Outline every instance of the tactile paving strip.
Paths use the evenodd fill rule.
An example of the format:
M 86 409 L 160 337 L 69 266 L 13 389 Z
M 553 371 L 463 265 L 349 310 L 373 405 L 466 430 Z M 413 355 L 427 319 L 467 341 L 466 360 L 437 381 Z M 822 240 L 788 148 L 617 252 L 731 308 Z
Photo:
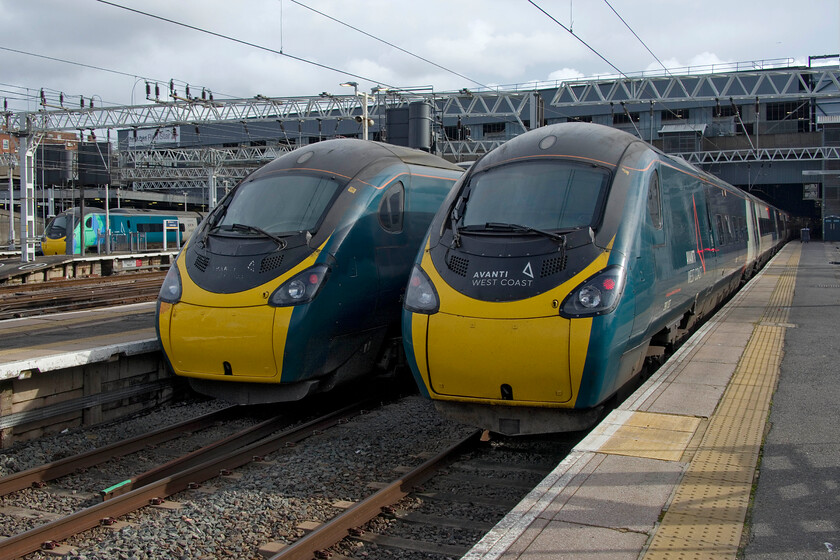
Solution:
M 771 399 L 778 380 L 785 330 L 791 303 L 801 248 L 796 248 L 783 269 L 765 272 L 763 280 L 772 282 L 774 273 L 777 277 L 775 288 L 760 321 L 756 326 L 730 383 L 678 488 L 669 507 L 655 533 L 643 558 L 647 560 L 672 559 L 734 559 L 738 551 Z
M 699 418 L 637 411 L 600 447 L 599 452 L 672 461 L 679 461 L 689 444 L 701 421 Z

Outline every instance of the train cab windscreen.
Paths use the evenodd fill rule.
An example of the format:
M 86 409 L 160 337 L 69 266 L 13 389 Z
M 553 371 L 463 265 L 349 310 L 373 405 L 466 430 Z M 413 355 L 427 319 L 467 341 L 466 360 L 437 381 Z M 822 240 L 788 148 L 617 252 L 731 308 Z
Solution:
M 50 222 L 45 231 L 46 236 L 51 239 L 60 239 L 66 236 L 69 224 L 68 223 L 71 217 L 68 213 L 60 213 Z
M 503 224 L 513 224 L 537 230 L 551 231 L 568 230 L 597 225 L 599 221 L 611 174 L 602 168 L 568 162 L 546 161 L 528 161 L 500 166 L 475 175 L 464 194 L 462 229 L 466 231 L 492 227 Z
M 316 228 L 341 186 L 334 178 L 309 175 L 272 174 L 241 184 L 233 194 L 220 220 L 215 224 L 219 229 L 236 228 L 243 226 L 251 226 L 273 234 L 279 234 L 312 231 Z

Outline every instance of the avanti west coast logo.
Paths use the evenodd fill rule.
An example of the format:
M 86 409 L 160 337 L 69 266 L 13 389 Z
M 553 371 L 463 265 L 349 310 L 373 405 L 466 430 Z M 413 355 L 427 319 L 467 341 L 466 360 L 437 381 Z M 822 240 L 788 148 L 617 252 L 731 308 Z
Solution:
M 532 287 L 534 276 L 530 260 L 521 272 L 521 275 L 511 274 L 509 270 L 485 270 L 475 271 L 472 278 L 472 282 L 473 286 L 478 286 L 491 287 L 495 286 L 510 287 Z

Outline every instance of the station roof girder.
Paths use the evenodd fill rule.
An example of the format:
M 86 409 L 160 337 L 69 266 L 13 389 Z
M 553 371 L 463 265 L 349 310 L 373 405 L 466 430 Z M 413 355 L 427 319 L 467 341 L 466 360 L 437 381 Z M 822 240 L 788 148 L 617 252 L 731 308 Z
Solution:
M 815 69 L 786 69 L 689 76 L 671 76 L 600 80 L 586 80 L 565 82 L 556 90 L 549 105 L 556 106 L 571 105 L 575 106 L 625 102 L 637 103 L 686 101 L 727 101 L 731 99 L 738 101 L 753 101 L 757 97 L 766 101 L 807 97 L 819 98 L 840 97 L 840 68 L 819 68 Z

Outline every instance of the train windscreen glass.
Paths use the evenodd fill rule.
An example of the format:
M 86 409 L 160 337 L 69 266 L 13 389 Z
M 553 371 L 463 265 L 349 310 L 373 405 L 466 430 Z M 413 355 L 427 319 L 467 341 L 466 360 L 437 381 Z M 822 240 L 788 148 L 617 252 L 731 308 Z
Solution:
M 62 213 L 55 217 L 46 229 L 46 234 L 48 238 L 55 239 L 59 239 L 66 236 L 68 223 L 68 214 Z
M 565 230 L 596 225 L 599 220 L 599 213 L 608 187 L 610 176 L 609 172 L 601 168 L 564 162 L 535 162 L 531 161 L 501 166 L 477 175 L 471 180 L 463 214 L 463 226 L 476 228 L 492 224 L 513 224 L 543 230 Z
M 316 226 L 340 187 L 339 183 L 331 178 L 307 175 L 274 174 L 241 184 L 234 194 L 217 226 L 231 226 L 235 224 L 254 226 L 271 233 L 284 233 L 313 230 Z

